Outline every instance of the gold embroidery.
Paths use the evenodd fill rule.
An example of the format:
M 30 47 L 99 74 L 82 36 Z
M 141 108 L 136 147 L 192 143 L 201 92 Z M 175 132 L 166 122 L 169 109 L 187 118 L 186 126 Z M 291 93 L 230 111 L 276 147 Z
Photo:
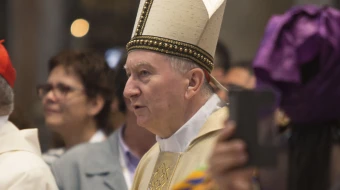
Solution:
M 176 169 L 178 161 L 179 161 L 180 157 L 180 153 L 165 152 L 161 152 L 157 160 L 151 179 L 149 183 L 148 190 L 168 190 L 171 182 L 172 177 Z

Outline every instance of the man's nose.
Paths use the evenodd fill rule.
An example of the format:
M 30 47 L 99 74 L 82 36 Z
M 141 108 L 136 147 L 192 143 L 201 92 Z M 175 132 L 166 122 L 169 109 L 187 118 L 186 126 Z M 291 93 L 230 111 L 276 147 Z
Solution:
M 140 88 L 139 90 L 138 86 L 134 80 L 130 77 L 127 82 L 125 86 L 124 93 L 124 97 L 129 99 L 140 95 Z

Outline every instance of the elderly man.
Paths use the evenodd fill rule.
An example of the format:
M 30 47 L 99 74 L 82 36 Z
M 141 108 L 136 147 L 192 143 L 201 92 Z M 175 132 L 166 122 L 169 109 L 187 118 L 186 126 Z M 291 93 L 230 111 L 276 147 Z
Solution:
M 0 42 L 0 119 L 0 189 L 7 190 L 53 190 L 57 190 L 56 184 L 49 168 L 41 158 L 40 146 L 38 141 L 36 129 L 28 129 L 19 131 L 8 119 L 13 109 L 14 100 L 13 87 L 15 81 L 16 75 L 14 68 L 13 68 L 7 52 L 1 41 Z
M 205 163 L 218 132 L 222 127 L 227 114 L 224 104 L 212 90 L 209 81 L 221 87 L 219 83 L 210 74 L 213 68 L 213 60 L 225 6 L 225 0 L 206 1 L 202 0 L 166 0 L 162 1 L 142 0 L 139 9 L 133 37 L 127 45 L 127 49 L 129 53 L 125 67 L 129 78 L 126 84 L 124 94 L 131 101 L 138 124 L 155 134 L 157 142 L 142 159 L 137 169 L 132 189 L 168 189 L 181 180 L 197 167 Z

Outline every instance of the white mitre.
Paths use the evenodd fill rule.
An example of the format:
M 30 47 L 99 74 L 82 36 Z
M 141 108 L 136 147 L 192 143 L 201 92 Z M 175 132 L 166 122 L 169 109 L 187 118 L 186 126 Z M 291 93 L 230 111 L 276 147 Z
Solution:
M 171 55 L 189 59 L 205 70 L 215 85 L 221 88 L 222 86 L 210 74 L 214 67 L 213 62 L 214 57 L 223 17 L 226 0 L 141 0 L 135 24 L 131 41 L 127 45 L 127 51 L 138 49 L 150 50 Z

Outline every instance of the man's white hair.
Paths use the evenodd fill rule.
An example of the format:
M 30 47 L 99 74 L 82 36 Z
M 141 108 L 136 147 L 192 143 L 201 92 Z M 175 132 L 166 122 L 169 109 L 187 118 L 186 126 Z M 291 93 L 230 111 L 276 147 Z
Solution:
M 14 105 L 14 93 L 12 88 L 2 76 L 0 76 L 0 116 L 4 115 L 8 115 L 13 111 Z
M 167 55 L 167 59 L 168 58 L 173 69 L 178 72 L 183 74 L 195 68 L 202 68 L 190 60 L 183 58 L 178 57 L 169 55 Z M 209 97 L 213 94 L 213 90 L 211 86 L 207 80 L 205 76 L 204 77 L 204 83 L 202 84 L 201 93 L 204 97 Z

